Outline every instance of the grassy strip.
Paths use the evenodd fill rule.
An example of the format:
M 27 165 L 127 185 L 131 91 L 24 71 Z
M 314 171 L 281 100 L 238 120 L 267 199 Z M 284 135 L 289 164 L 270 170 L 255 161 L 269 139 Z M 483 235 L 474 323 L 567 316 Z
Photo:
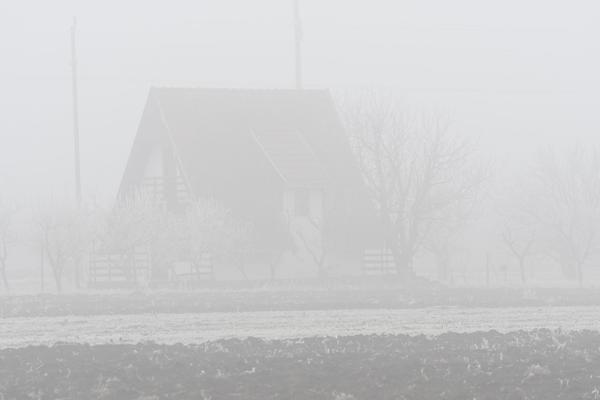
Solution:
M 336 286 L 296 289 L 292 288 L 278 289 L 269 288 L 247 289 L 200 290 L 189 292 L 153 292 L 111 293 L 22 296 L 0 296 L 0 317 L 26 317 L 49 316 L 157 313 L 182 313 L 297 310 L 357 309 L 374 308 L 416 308 L 433 306 L 485 307 L 539 306 L 556 305 L 575 306 L 600 305 L 600 290 L 591 288 L 585 289 L 538 289 L 534 290 L 510 289 L 449 288 L 431 284 L 383 286 L 351 287 Z

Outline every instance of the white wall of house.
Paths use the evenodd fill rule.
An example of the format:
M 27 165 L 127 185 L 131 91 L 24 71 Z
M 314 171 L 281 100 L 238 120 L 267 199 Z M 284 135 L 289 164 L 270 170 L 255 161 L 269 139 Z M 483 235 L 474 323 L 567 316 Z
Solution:
M 281 275 L 286 276 L 295 277 L 314 276 L 317 267 L 312 258 L 311 253 L 319 255 L 323 250 L 322 234 L 321 230 L 323 218 L 323 194 L 321 190 L 315 189 L 306 189 L 302 196 L 299 189 L 290 188 L 284 192 L 283 201 L 283 209 L 284 213 L 290 220 L 290 227 L 298 250 L 295 255 L 287 255 L 285 261 L 281 267 Z M 298 214 L 297 201 L 307 201 L 306 215 Z

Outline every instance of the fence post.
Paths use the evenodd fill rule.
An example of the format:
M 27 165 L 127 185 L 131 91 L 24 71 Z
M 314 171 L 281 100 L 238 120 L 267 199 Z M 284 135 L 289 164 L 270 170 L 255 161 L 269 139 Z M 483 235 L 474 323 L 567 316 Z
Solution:
M 486 254 L 486 286 L 489 287 L 490 285 L 490 255 L 488 251 Z

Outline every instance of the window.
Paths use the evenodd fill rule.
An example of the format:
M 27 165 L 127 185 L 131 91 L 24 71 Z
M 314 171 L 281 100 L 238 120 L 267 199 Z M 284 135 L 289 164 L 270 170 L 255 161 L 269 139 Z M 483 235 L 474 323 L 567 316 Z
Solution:
M 309 190 L 305 189 L 296 189 L 294 196 L 294 208 L 295 216 L 304 217 L 309 216 L 310 206 L 310 195 Z

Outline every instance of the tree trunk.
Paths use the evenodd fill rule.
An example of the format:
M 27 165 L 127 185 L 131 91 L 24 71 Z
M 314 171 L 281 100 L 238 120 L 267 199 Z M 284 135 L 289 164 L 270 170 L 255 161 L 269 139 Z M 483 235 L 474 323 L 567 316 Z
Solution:
M 274 254 L 269 257 L 270 280 L 275 280 L 277 267 L 279 266 L 282 256 L 283 255 Z
M 55 281 L 57 292 L 60 293 L 62 292 L 62 268 L 57 265 L 53 265 L 52 268 L 53 274 Z
M 75 276 L 75 285 L 77 289 L 80 289 L 81 287 L 81 278 L 80 274 L 81 268 L 81 261 L 80 259 L 76 259 L 74 260 Z
M 441 282 L 450 282 L 449 265 L 449 260 L 446 254 L 437 253 L 435 256 L 437 266 L 438 278 Z
M 519 260 L 519 264 L 521 280 L 523 284 L 526 284 L 525 264 L 525 262 L 524 257 L 520 257 Z
M 391 251 L 397 273 L 402 279 L 409 279 L 414 278 L 413 263 L 413 257 L 409 255 L 394 248 L 391 248 Z
M 583 285 L 583 266 L 581 263 L 577 263 L 576 268 L 577 279 L 580 287 Z
M 11 291 L 10 290 L 9 284 L 6 273 L 6 264 L 4 260 L 0 260 L 0 274 L 1 274 L 4 286 L 7 292 Z
M 7 292 L 11 291 L 10 290 L 10 288 L 6 273 L 6 270 L 3 268 L 1 272 L 2 277 L 4 286 Z
M 325 264 L 324 260 L 322 260 L 319 262 L 318 269 L 318 274 L 320 279 L 323 280 L 327 279 L 329 274 Z
M 248 277 L 246 271 L 245 255 L 241 254 L 239 255 L 238 264 L 238 268 L 240 271 L 242 275 L 244 280 L 247 281 L 248 279 Z
M 45 265 L 44 246 L 41 246 L 40 251 L 40 274 L 41 292 L 43 293 L 45 289 L 44 269 Z
M 7 248 L 6 239 L 2 237 L 2 248 L 0 248 L 0 273 L 2 276 L 3 283 L 5 288 L 8 293 L 9 290 L 9 285 L 6 273 L 6 261 L 8 256 L 7 253 Z
M 270 273 L 270 280 L 273 281 L 275 280 L 276 276 L 276 266 L 274 262 L 272 260 L 269 265 Z

